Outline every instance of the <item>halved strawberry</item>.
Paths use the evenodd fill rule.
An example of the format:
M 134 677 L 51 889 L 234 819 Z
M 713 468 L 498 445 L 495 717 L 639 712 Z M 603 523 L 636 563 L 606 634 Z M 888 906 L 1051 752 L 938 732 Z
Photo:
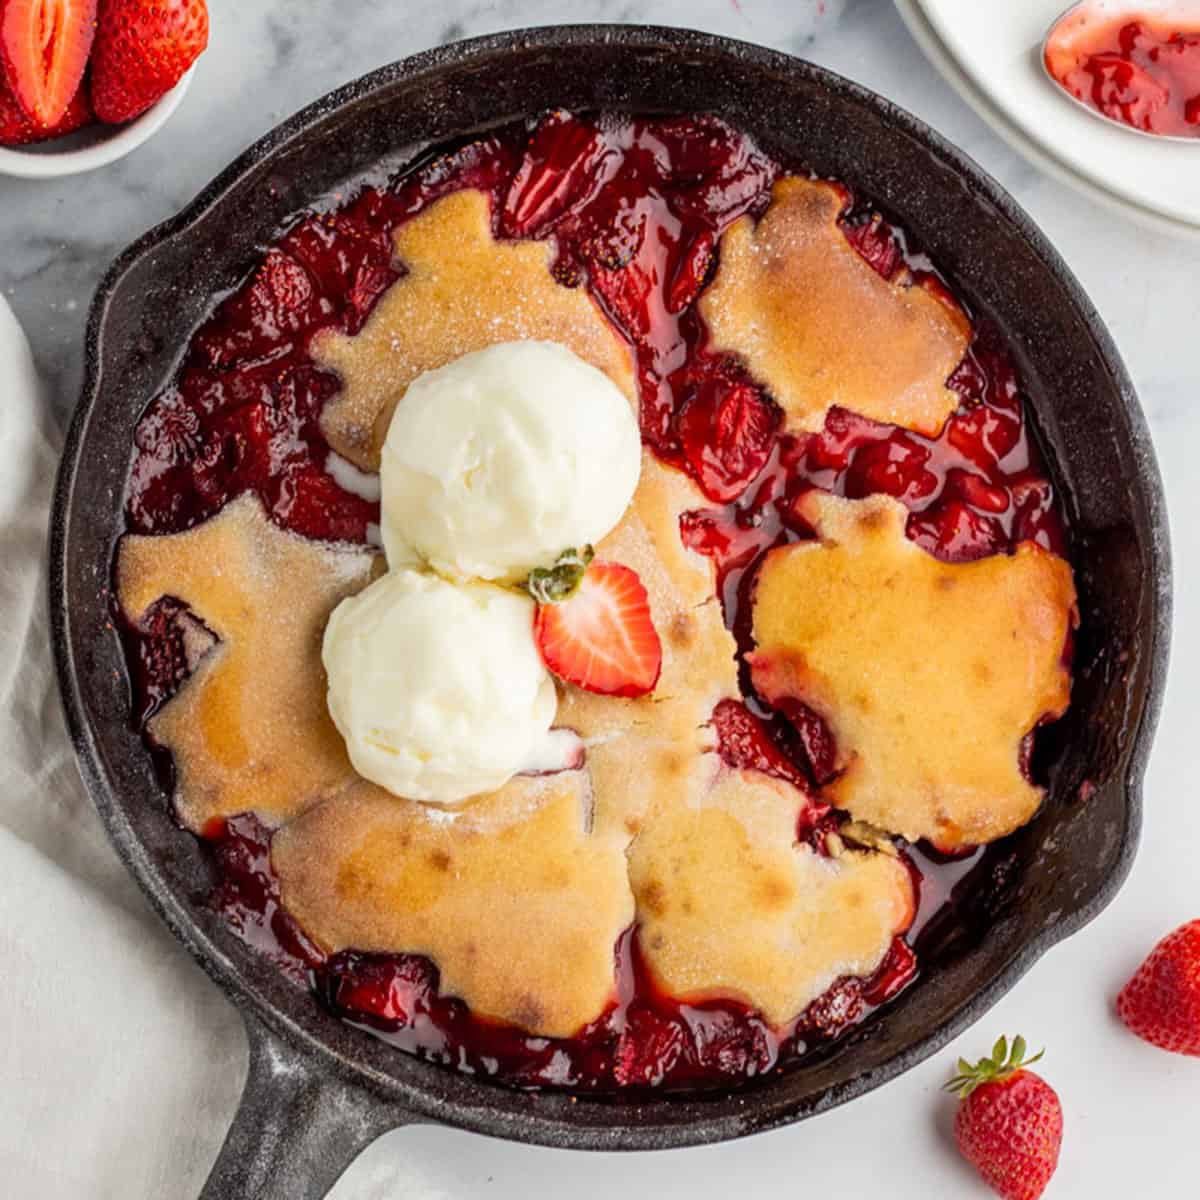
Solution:
M 62 122 L 79 90 L 96 32 L 97 0 L 2 0 L 0 11 L 0 58 L 10 86 L 25 113 L 35 126 L 45 131 L 51 131 Z
M 577 589 L 566 601 L 539 605 L 535 618 L 535 639 L 546 666 L 563 680 L 595 693 L 631 697 L 648 694 L 660 678 L 662 647 L 651 617 L 647 594 L 636 572 L 617 562 L 592 562 Z
M 92 63 L 92 98 L 97 115 L 108 123 L 128 122 L 148 109 L 177 83 L 208 44 L 209 22 L 205 0 L 102 0 L 99 25 Z
M 72 99 L 65 113 L 57 124 L 48 128 L 40 125 L 31 119 L 6 81 L 4 73 L 0 68 L 0 145 L 14 146 L 35 143 L 66 135 L 94 121 L 86 87 L 81 86 Z

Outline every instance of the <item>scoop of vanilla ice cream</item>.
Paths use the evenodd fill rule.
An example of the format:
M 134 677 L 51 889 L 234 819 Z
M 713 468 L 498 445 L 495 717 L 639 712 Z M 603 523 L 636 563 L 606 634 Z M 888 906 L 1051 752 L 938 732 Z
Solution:
M 524 341 L 500 344 L 464 356 L 413 381 L 393 414 L 382 453 L 382 536 L 389 563 L 409 562 L 413 550 L 436 570 L 453 577 L 516 581 L 535 567 L 552 564 L 562 551 L 598 541 L 618 523 L 633 495 L 640 473 L 641 441 L 635 411 L 617 386 L 603 373 L 565 347 L 551 342 Z
M 451 804 L 500 787 L 515 773 L 543 760 L 556 707 L 555 687 L 537 651 L 532 631 L 534 604 L 523 595 L 484 583 L 456 585 L 432 575 L 401 569 L 385 574 L 360 593 L 341 602 L 326 625 L 322 656 L 328 679 L 328 707 L 358 773 L 396 795 L 415 800 Z

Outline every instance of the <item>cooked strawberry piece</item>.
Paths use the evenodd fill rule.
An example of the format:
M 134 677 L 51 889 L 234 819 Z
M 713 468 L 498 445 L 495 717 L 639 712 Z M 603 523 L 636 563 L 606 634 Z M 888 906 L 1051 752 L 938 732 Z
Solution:
M 926 467 L 931 456 L 929 448 L 903 432 L 897 431 L 885 440 L 877 441 L 864 445 L 855 452 L 846 474 L 845 495 L 855 500 L 874 494 L 885 493 L 910 504 L 934 493 L 937 487 L 937 477 Z
M 174 86 L 208 45 L 209 21 L 205 0 L 101 0 L 92 65 L 92 96 L 97 115 L 106 122 L 121 123 L 134 119 L 153 105 Z
M 897 935 L 883 962 L 864 986 L 863 998 L 869 1005 L 878 1006 L 895 997 L 916 977 L 918 967 L 916 955 L 903 937 Z
M 178 620 L 187 610 L 185 605 L 173 598 L 164 597 L 148 608 L 138 628 L 130 632 L 134 659 L 130 672 L 133 696 L 133 720 L 138 729 L 144 728 L 147 720 L 168 700 L 173 696 L 189 673 L 182 626 Z
M 64 136 L 94 122 L 95 118 L 85 85 L 78 89 L 58 123 L 48 128 L 40 125 L 29 117 L 7 82 L 4 70 L 0 66 L 0 145 L 14 146 L 37 143 Z
M 546 118 L 538 127 L 528 145 L 524 159 L 513 180 L 504 205 L 501 224 L 502 232 L 508 237 L 535 237 L 543 235 L 570 209 L 584 208 L 605 180 L 607 172 L 619 162 L 620 155 L 593 124 L 564 112 L 557 112 Z
M 985 513 L 1000 514 L 1007 512 L 1011 502 L 1009 491 L 992 483 L 982 475 L 958 468 L 952 468 L 947 471 L 944 493 L 945 497 L 958 497 L 972 507 Z
M 712 721 L 717 737 L 717 749 L 728 766 L 741 770 L 756 770 L 786 781 L 805 793 L 808 785 L 803 773 L 786 755 L 762 720 L 749 711 L 744 704 L 737 700 L 727 699 L 721 701 L 713 711 Z
M 862 980 L 851 977 L 844 977 L 839 979 L 823 994 L 811 1003 L 799 1019 L 798 1031 L 825 1039 L 833 1039 L 865 1015 L 865 1004 Z
M 837 753 L 835 739 L 825 720 L 806 704 L 792 697 L 776 697 L 773 702 L 778 710 L 784 714 L 796 732 L 813 776 L 818 785 L 826 783 L 835 773 Z
M 684 1051 L 686 1035 L 681 1022 L 660 1015 L 651 1008 L 640 1006 L 628 1011 L 625 1026 L 618 1041 L 613 1068 L 615 1081 L 621 1086 L 652 1087 L 661 1084 L 679 1061 Z
M 135 443 L 139 451 L 168 464 L 191 461 L 202 443 L 201 415 L 194 404 L 190 403 L 179 388 L 171 388 L 156 397 L 141 418 L 135 432 Z
M 718 118 L 710 116 L 664 118 L 655 124 L 651 132 L 642 141 L 652 140 L 658 151 L 659 168 L 664 180 L 670 183 L 672 190 L 712 178 L 726 169 L 729 162 L 740 157 L 739 145 L 744 144 L 745 138 Z
M 373 232 L 342 216 L 309 216 L 294 227 L 279 243 L 279 248 L 302 265 L 325 301 L 340 314 L 343 329 L 350 334 L 358 333 L 378 298 L 401 274 L 393 264 L 389 238 L 383 230 Z
M 592 562 L 577 590 L 567 601 L 539 606 L 535 618 L 535 635 L 540 653 L 548 668 L 562 679 L 593 693 L 631 697 L 648 694 L 658 681 L 662 660 L 661 644 L 652 620 L 646 591 L 636 573 L 621 563 Z
M 852 225 L 843 226 L 843 231 L 847 239 L 869 265 L 882 277 L 889 280 L 893 278 L 903 263 L 903 254 L 892 227 L 876 212 L 868 220 Z
M 768 460 L 779 424 L 779 411 L 755 386 L 722 367 L 705 371 L 683 403 L 678 416 L 679 439 L 690 470 L 707 496 L 717 502 L 728 502 L 739 496 L 761 471 Z
M 824 471 L 842 472 L 847 468 L 854 452 L 857 448 L 887 437 L 892 431 L 892 427 L 880 424 L 840 407 L 833 407 L 827 414 L 823 431 L 807 439 L 804 445 L 808 471 L 812 473 Z
M 247 287 L 243 287 L 221 306 L 215 316 L 196 336 L 193 343 L 193 354 L 210 366 L 223 369 L 248 360 L 260 360 L 293 350 L 313 329 L 331 320 L 333 304 L 319 294 L 311 275 L 297 259 L 277 248 L 269 252 Z
M 95 35 L 97 0 L 4 0 L 0 12 L 0 75 L 4 75 L 27 118 L 43 136 L 54 136 L 63 124 L 79 91 Z
M 386 190 L 368 189 L 346 211 L 348 216 L 368 216 L 370 224 L 391 229 L 449 193 L 465 188 L 473 188 L 493 195 L 493 223 L 498 219 L 497 194 L 507 191 L 520 156 L 509 139 L 490 137 L 475 140 L 433 158 L 398 180 Z
M 1003 551 L 1010 543 L 996 518 L 983 516 L 961 500 L 951 498 L 939 502 L 931 508 L 910 517 L 908 523 L 908 536 L 937 557 L 949 562 L 970 561 Z
M 952 416 L 946 427 L 946 438 L 950 445 L 977 465 L 985 469 L 992 467 L 1005 458 L 1019 443 L 1022 429 L 1019 415 L 1005 411 L 991 405 L 977 404 Z
M 368 524 L 378 521 L 378 505 L 342 490 L 323 468 L 326 449 L 317 424 L 324 401 L 338 387 L 336 376 L 314 367 L 267 363 L 222 372 L 192 367 L 183 372 L 178 386 L 161 394 L 145 412 L 134 435 L 138 453 L 131 476 L 129 507 L 130 524 L 144 532 L 183 528 L 211 514 L 244 490 L 254 490 L 278 524 L 310 537 L 332 540 L 365 541 Z
M 405 1028 L 421 1015 L 427 1014 L 437 993 L 436 971 L 427 959 L 414 955 L 375 955 L 353 951 L 343 951 L 329 959 L 320 972 L 320 982 L 323 999 L 335 1012 L 389 1029 Z
M 743 136 L 720 120 L 712 117 L 688 118 L 659 122 L 651 139 L 658 143 L 663 180 L 670 188 L 672 207 L 681 215 L 704 224 L 718 233 L 761 201 L 775 177 L 776 166 Z
M 1031 540 L 1056 553 L 1064 553 L 1066 538 L 1061 517 L 1055 506 L 1055 499 L 1052 485 L 1044 479 L 1031 479 L 1020 481 L 1012 486 L 1012 496 L 1016 514 L 1013 524 L 1013 536 L 1015 540 Z
M 715 235 L 709 231 L 702 231 L 692 239 L 679 263 L 669 289 L 667 300 L 667 310 L 674 314 L 680 313 L 695 301 L 706 281 L 713 259 L 716 243 Z
M 585 258 L 590 290 L 614 324 L 633 342 L 639 359 L 661 379 L 679 362 L 685 346 L 677 327 L 668 318 L 663 283 L 667 253 L 665 247 L 675 241 L 679 228 L 666 212 L 656 211 L 653 204 L 643 199 L 622 209 L 620 219 L 606 227 L 605 236 L 592 235 L 579 247 Z
M 378 505 L 343 490 L 329 474 L 315 466 L 305 454 L 280 473 L 272 475 L 264 489 L 264 500 L 273 518 L 282 526 L 308 537 L 326 540 L 339 540 L 360 543 L 366 540 L 367 525 L 380 519 Z
M 764 1073 L 773 1063 L 777 1055 L 773 1040 L 763 1020 L 744 1011 L 735 1011 L 730 1007 L 689 1007 L 682 1011 L 692 1039 L 691 1050 L 700 1071 L 732 1077 L 748 1078 Z

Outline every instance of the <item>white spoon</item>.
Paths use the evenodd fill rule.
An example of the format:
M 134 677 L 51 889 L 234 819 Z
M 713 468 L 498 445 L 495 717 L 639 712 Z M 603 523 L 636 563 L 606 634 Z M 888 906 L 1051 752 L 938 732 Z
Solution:
M 1080 0 L 1055 20 L 1050 27 L 1040 47 L 1040 58 L 1043 70 L 1059 92 L 1093 117 L 1144 137 L 1169 141 L 1200 144 L 1200 136 L 1162 134 L 1144 130 L 1108 115 L 1072 94 L 1055 75 L 1048 64 L 1050 56 L 1078 54 L 1098 25 L 1111 26 L 1122 16 L 1130 20 L 1149 17 L 1187 31 L 1200 31 L 1200 0 Z

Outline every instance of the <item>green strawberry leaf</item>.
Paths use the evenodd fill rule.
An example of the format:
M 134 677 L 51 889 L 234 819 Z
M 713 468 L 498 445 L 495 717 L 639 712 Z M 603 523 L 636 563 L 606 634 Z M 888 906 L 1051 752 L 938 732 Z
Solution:
M 559 555 L 553 566 L 534 568 L 521 586 L 540 605 L 560 603 L 570 598 L 577 591 L 594 556 L 594 550 L 589 544 L 576 551 L 573 547 Z

